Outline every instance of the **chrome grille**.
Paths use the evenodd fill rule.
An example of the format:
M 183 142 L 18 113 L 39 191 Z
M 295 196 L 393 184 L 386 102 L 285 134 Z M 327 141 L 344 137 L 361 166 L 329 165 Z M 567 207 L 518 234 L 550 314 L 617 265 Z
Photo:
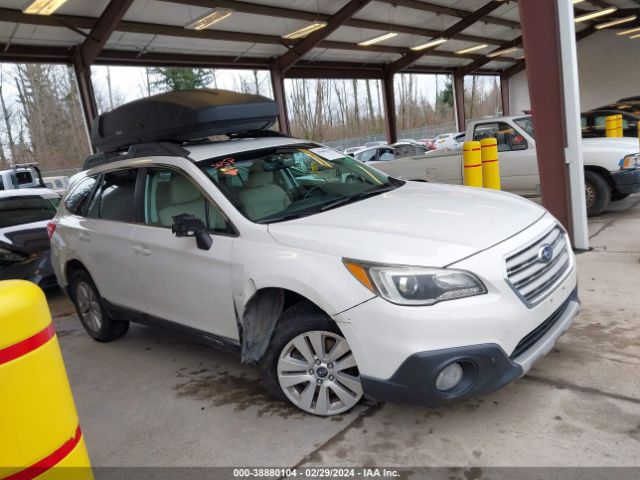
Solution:
M 506 259 L 507 281 L 529 307 L 533 306 L 543 300 L 546 296 L 565 275 L 569 270 L 571 262 L 571 256 L 564 232 L 557 226 L 524 248 L 513 254 Z M 546 263 L 540 260 L 539 253 L 547 245 L 554 251 L 551 260 Z

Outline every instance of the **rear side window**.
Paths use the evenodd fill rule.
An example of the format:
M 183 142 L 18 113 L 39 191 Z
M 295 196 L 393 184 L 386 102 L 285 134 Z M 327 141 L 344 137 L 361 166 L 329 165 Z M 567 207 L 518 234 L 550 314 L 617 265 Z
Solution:
M 496 138 L 498 145 L 498 151 L 505 151 L 526 150 L 528 146 L 526 139 L 515 130 L 514 128 L 507 124 L 502 122 L 492 122 L 490 123 L 477 124 L 474 129 L 473 139 L 477 141 L 487 138 Z
M 96 177 L 86 177 L 79 182 L 66 198 L 64 203 L 67 210 L 71 213 L 77 215 L 83 215 L 90 195 L 94 188 L 96 181 Z
M 91 202 L 87 212 L 87 216 L 100 219 L 124 222 L 135 222 L 136 218 L 134 202 L 134 196 L 137 173 L 137 169 L 129 169 L 106 173 L 103 176 L 99 188 Z
M 18 171 L 20 172 L 16 172 L 16 176 L 17 184 L 19 185 L 28 184 L 33 182 L 33 178 L 31 172 L 27 171 Z

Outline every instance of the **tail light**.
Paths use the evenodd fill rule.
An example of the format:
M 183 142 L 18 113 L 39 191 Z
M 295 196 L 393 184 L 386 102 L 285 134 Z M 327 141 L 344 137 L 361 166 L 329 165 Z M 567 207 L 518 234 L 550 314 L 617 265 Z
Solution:
M 47 225 L 47 231 L 49 239 L 51 240 L 56 229 L 56 224 L 53 222 L 49 222 Z

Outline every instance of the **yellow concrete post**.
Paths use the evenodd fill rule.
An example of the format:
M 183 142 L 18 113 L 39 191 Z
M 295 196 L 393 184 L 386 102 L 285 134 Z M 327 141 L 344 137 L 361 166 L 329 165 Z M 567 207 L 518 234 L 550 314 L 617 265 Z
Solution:
M 500 174 L 499 167 L 497 142 L 497 138 L 486 138 L 481 140 L 482 179 L 484 188 L 499 190 L 501 190 Z
M 477 141 L 468 141 L 463 143 L 463 161 L 464 165 L 463 172 L 463 177 L 464 185 L 468 186 L 479 187 L 483 187 L 481 151 L 481 143 Z
M 606 117 L 605 118 L 605 129 L 606 137 L 616 137 L 617 135 L 617 120 L 616 115 L 610 115 Z
M 88 480 L 93 478 L 89 459 L 59 347 L 44 294 L 34 283 L 17 280 L 0 281 L 0 383 L 2 391 L 0 395 L 0 480 L 29 480 L 35 478 L 39 480 Z
M 620 138 L 624 137 L 623 124 L 623 117 L 621 114 L 617 114 L 616 117 L 616 136 Z

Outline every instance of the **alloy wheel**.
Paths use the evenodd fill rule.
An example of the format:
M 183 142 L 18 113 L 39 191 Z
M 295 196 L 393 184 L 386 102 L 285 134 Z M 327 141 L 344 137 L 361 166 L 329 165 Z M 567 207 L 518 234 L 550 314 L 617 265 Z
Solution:
M 300 409 L 313 414 L 324 416 L 337 414 L 347 411 L 357 404 L 363 395 L 359 374 L 354 356 L 346 340 L 340 335 L 326 331 L 309 331 L 295 337 L 285 346 L 280 355 L 277 366 L 277 374 L 280 385 L 287 398 Z
M 79 282 L 76 288 L 76 299 L 80 315 L 85 323 L 92 331 L 97 332 L 99 331 L 102 325 L 102 314 L 98 300 L 92 288 L 85 282 Z

